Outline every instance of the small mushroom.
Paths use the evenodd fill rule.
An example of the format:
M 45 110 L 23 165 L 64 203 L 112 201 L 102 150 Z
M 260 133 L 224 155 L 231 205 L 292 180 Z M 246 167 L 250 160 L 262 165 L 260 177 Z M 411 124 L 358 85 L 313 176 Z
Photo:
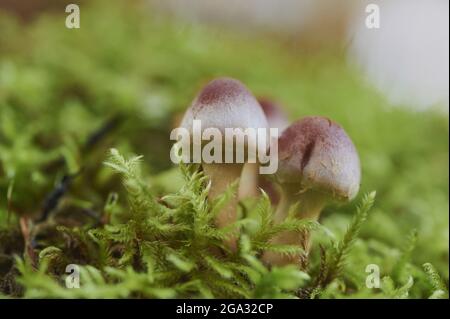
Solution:
M 306 117 L 293 124 L 283 132 L 278 141 L 278 151 L 279 166 L 275 178 L 281 189 L 281 199 L 274 217 L 276 223 L 283 221 L 286 217 L 291 206 L 298 202 L 299 208 L 295 215 L 301 219 L 317 220 L 324 206 L 333 201 L 348 202 L 356 196 L 359 190 L 361 173 L 359 157 L 352 141 L 341 126 L 324 117 Z M 283 244 L 300 244 L 304 250 L 306 258 L 310 247 L 309 233 L 304 233 L 287 232 L 274 239 L 274 243 Z M 293 258 L 270 252 L 266 252 L 263 257 L 266 262 L 273 265 L 281 265 L 296 262 Z
M 263 97 L 259 97 L 258 101 L 263 111 L 266 116 L 268 124 L 270 128 L 278 128 L 279 135 L 289 126 L 289 122 L 288 117 L 284 111 L 281 105 L 274 101 Z
M 227 140 L 226 128 L 239 129 L 244 130 L 248 128 L 252 128 L 256 130 L 259 128 L 267 128 L 267 122 L 264 114 L 259 104 L 256 99 L 246 87 L 240 82 L 234 79 L 228 78 L 218 78 L 207 84 L 200 92 L 186 112 L 180 126 L 188 129 L 192 135 L 193 120 L 201 120 L 202 130 L 209 128 L 215 128 L 219 130 L 224 138 L 223 143 L 225 153 L 230 151 L 234 152 L 241 147 L 244 147 L 244 152 L 246 155 L 249 145 L 258 145 L 257 140 L 253 140 L 251 136 L 243 141 L 235 138 L 231 141 L 227 142 L 232 144 L 234 149 L 230 150 L 226 147 Z M 238 179 L 241 175 L 244 163 L 224 163 L 224 158 L 223 156 L 220 163 L 215 162 L 209 163 L 202 161 L 201 165 L 204 172 L 211 180 L 211 187 L 209 193 L 209 199 L 211 200 L 224 193 L 229 185 Z M 235 196 L 221 212 L 217 216 L 216 223 L 218 227 L 223 227 L 235 221 L 237 217 L 236 207 L 238 198 Z M 243 142 L 244 145 L 237 144 Z
M 258 171 L 259 167 L 258 163 L 246 163 L 244 166 L 239 189 L 239 198 L 242 199 L 250 197 L 256 197 L 260 195 L 260 189 L 263 189 L 269 196 L 273 204 L 277 203 L 279 199 L 279 196 L 273 184 L 263 176 L 260 175 Z M 259 97 L 258 101 L 266 117 L 269 128 L 278 128 L 278 136 L 281 135 L 282 131 L 289 126 L 289 120 L 281 105 L 266 97 Z

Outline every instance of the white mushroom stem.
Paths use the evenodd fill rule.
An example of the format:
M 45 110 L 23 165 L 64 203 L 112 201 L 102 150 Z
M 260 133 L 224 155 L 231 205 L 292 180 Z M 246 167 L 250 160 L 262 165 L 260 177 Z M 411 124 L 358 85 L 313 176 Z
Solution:
M 274 220 L 276 224 L 283 222 L 288 215 L 289 211 L 294 204 L 299 203 L 298 210 L 296 213 L 296 217 L 300 219 L 306 219 L 315 221 L 319 219 L 320 214 L 326 203 L 326 197 L 322 194 L 313 190 L 309 190 L 299 194 L 289 190 L 283 189 L 281 196 L 280 202 L 275 213 Z M 298 232 L 289 231 L 281 234 L 272 239 L 272 244 L 287 245 L 298 245 L 304 250 L 305 254 L 302 256 L 289 256 L 273 252 L 264 252 L 263 259 L 267 264 L 279 266 L 289 264 L 296 264 L 307 258 L 310 248 L 310 235 L 308 231 Z
M 240 182 L 238 195 L 239 199 L 243 199 L 247 198 L 256 197 L 260 194 L 259 189 L 259 163 L 245 163 L 243 168 Z
M 215 163 L 207 164 L 203 163 L 202 167 L 205 175 L 209 177 L 211 181 L 211 186 L 209 192 L 209 200 L 212 201 L 219 196 L 224 194 L 232 183 L 239 179 L 242 173 L 243 168 L 243 164 L 235 163 L 231 164 L 223 163 Z M 236 221 L 237 217 L 237 210 L 238 198 L 235 193 L 233 196 L 221 210 L 217 216 L 215 221 L 217 228 L 222 228 Z M 236 240 L 233 236 L 227 243 L 232 250 L 236 250 Z

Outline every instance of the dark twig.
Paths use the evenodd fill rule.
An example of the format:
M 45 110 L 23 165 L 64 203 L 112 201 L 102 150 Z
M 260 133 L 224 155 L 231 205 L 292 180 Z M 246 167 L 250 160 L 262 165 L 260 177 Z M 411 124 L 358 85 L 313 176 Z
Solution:
M 56 186 L 48 195 L 44 202 L 41 213 L 41 215 L 36 222 L 38 223 L 42 222 L 47 219 L 50 214 L 57 206 L 62 198 L 67 192 L 74 178 L 78 176 L 81 172 L 81 170 L 75 174 L 69 175 L 64 175 L 60 182 Z
M 108 134 L 119 126 L 122 120 L 122 116 L 119 114 L 114 115 L 102 125 L 90 134 L 87 138 L 82 147 L 82 152 L 89 152 L 96 145 L 108 135 Z M 65 158 L 61 157 L 49 163 L 48 163 L 44 169 L 47 171 L 52 170 L 61 166 L 65 164 Z
M 107 134 L 117 128 L 121 122 L 122 118 L 120 114 L 117 114 L 113 116 L 105 123 L 95 131 L 91 134 L 89 136 L 85 142 L 83 148 L 84 151 L 87 151 L 91 149 L 103 139 L 104 139 Z
M 57 206 L 61 199 L 67 192 L 74 178 L 81 173 L 79 172 L 73 175 L 64 175 L 62 179 L 59 183 L 48 195 L 44 202 L 40 217 L 36 222 L 41 222 L 47 219 L 49 215 Z M 103 139 L 105 138 L 107 134 L 119 126 L 122 118 L 120 114 L 117 114 L 113 116 L 99 128 L 89 135 L 82 148 L 83 152 L 88 152 Z M 65 159 L 61 158 L 52 164 L 58 166 L 62 165 Z

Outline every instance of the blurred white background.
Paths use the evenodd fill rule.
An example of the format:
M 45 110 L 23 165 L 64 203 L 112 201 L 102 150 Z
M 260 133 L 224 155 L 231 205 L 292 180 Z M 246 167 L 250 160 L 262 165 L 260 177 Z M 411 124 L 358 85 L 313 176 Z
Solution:
M 219 24 L 240 32 L 261 32 L 287 36 L 290 40 L 303 45 L 312 46 L 316 49 L 331 43 L 341 43 L 348 48 L 349 63 L 357 63 L 370 82 L 388 97 L 394 105 L 401 105 L 421 110 L 433 107 L 448 111 L 449 103 L 449 0 L 339 0 L 227 0 L 149 0 L 160 10 L 191 22 Z M 364 23 L 367 16 L 365 9 L 368 3 L 378 4 L 380 11 L 380 29 L 368 29 Z
M 379 4 L 380 12 L 380 29 L 369 29 L 365 27 L 364 16 L 355 15 L 353 24 L 348 31 L 352 41 L 349 59 L 360 64 L 370 80 L 374 85 L 387 95 L 393 104 L 403 104 L 419 109 L 425 109 L 431 107 L 441 107 L 448 112 L 449 100 L 449 2 L 445 0 L 380 0 L 369 2 Z

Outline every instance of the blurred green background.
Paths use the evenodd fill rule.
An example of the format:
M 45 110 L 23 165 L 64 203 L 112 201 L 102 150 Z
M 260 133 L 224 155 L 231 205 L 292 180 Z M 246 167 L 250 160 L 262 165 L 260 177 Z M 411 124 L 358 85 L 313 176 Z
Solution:
M 405 105 L 392 105 L 366 81 L 358 68 L 349 62 L 343 41 L 329 42 L 320 48 L 303 44 L 269 33 L 240 32 L 215 26 L 183 22 L 178 19 L 152 13 L 147 3 L 118 1 L 84 1 L 81 6 L 81 29 L 64 28 L 65 16 L 62 4 L 44 13 L 36 13 L 20 18 L 8 10 L 0 10 L 0 227 L 15 227 L 18 215 L 36 216 L 41 211 L 43 201 L 64 173 L 73 173 L 84 167 L 83 173 L 75 182 L 68 195 L 66 206 L 102 208 L 109 192 L 121 192 L 120 182 L 102 164 L 110 147 L 115 147 L 125 154 L 144 154 L 144 169 L 159 186 L 162 194 L 178 189 L 180 185 L 169 159 L 169 133 L 177 114 L 184 111 L 201 86 L 214 77 L 228 76 L 240 79 L 257 95 L 268 96 L 284 105 L 291 120 L 308 115 L 326 116 L 340 123 L 352 138 L 360 154 L 363 173 L 361 194 L 377 190 L 377 200 L 349 262 L 361 265 L 361 272 L 353 276 L 364 283 L 366 264 L 379 264 L 382 273 L 390 273 L 410 232 L 417 228 L 418 240 L 412 254 L 413 266 L 420 268 L 424 262 L 431 262 L 444 277 L 448 279 L 449 205 L 449 164 L 448 114 L 434 109 L 416 113 Z M 327 208 L 320 221 L 337 234 L 343 234 L 353 211 L 353 204 Z M 113 127 L 99 142 L 86 145 L 87 138 L 109 123 Z M 415 297 L 425 297 L 428 291 L 419 285 L 413 289 Z M 8 247 L 2 247 L 0 253 L 8 254 Z

